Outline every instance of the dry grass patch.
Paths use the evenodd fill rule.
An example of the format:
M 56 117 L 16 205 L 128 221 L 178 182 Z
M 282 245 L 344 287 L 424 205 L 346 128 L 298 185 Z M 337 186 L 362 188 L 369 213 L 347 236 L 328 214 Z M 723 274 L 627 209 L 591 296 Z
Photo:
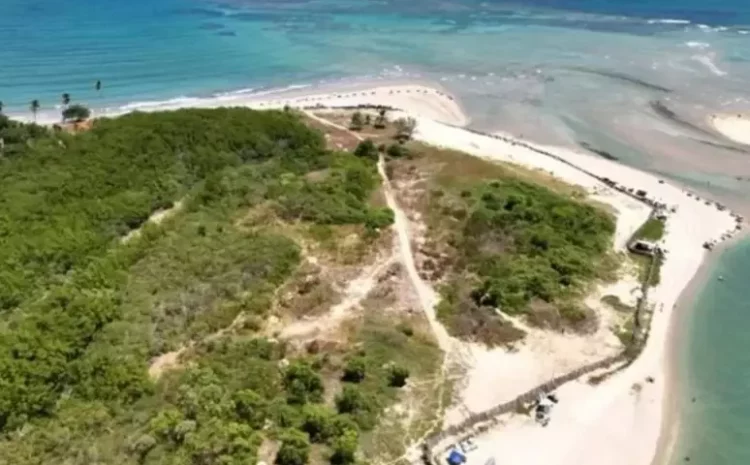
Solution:
M 341 150 L 352 151 L 360 141 L 355 136 L 348 131 L 327 125 L 308 116 L 303 114 L 302 118 L 306 125 L 323 133 L 325 136 L 327 147 L 332 150 Z M 327 113 L 315 115 L 324 119 L 332 121 Z

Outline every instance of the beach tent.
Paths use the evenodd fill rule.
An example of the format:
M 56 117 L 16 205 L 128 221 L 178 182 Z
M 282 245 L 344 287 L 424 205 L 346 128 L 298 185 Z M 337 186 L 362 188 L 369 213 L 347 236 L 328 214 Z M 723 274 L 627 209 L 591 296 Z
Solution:
M 448 463 L 451 465 L 461 465 L 465 463 L 466 461 L 466 456 L 454 448 L 450 453 L 448 457 Z

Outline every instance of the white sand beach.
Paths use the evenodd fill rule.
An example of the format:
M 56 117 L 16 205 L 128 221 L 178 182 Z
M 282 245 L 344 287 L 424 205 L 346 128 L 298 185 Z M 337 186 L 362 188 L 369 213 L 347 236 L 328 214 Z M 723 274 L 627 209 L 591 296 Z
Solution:
M 618 214 L 614 248 L 619 251 L 625 250 L 627 240 L 648 217 L 650 208 L 632 197 L 616 190 L 591 175 L 606 177 L 618 184 L 647 192 L 647 196 L 675 210 L 668 217 L 665 235 L 661 245 L 667 252 L 660 285 L 651 291 L 650 299 L 656 306 L 650 337 L 640 357 L 630 366 L 597 386 L 580 381 L 570 383 L 558 390 L 560 404 L 555 407 L 550 425 L 544 429 L 530 417 L 514 415 L 504 418 L 500 426 L 474 439 L 479 448 L 468 456 L 469 465 L 482 465 L 489 456 L 506 465 L 544 464 L 549 465 L 650 465 L 659 441 L 665 396 L 666 356 L 669 321 L 676 301 L 699 267 L 705 255 L 704 242 L 718 240 L 735 228 L 735 218 L 727 211 L 653 175 L 578 151 L 554 147 L 533 146 L 531 142 L 478 134 L 459 127 L 469 123 L 459 103 L 444 91 L 424 85 L 394 85 L 306 95 L 303 91 L 192 102 L 188 106 L 206 107 L 227 106 L 246 106 L 259 109 L 290 107 L 298 108 L 385 105 L 397 108 L 418 119 L 415 139 L 493 160 L 508 162 L 547 172 L 569 183 L 583 186 L 594 200 L 610 205 Z M 460 356 L 469 367 L 459 388 L 460 402 L 448 414 L 447 423 L 458 422 L 468 414 L 481 411 L 508 400 L 549 379 L 589 362 L 617 353 L 619 346 L 603 311 L 599 331 L 589 336 L 553 333 L 529 328 L 526 340 L 512 351 L 485 348 L 461 343 Z M 750 120 L 714 119 L 716 129 L 739 142 L 750 143 Z M 617 284 L 600 288 L 590 300 L 590 306 L 598 306 L 600 295 L 615 294 L 627 303 L 634 301 L 635 281 L 627 277 Z M 148 112 L 173 108 L 163 105 L 150 107 L 142 104 L 137 110 Z M 186 105 L 175 103 L 173 109 Z
M 726 137 L 738 143 L 750 145 L 750 115 L 744 114 L 720 114 L 718 115 L 713 115 L 708 119 L 714 129 Z
M 134 104 L 99 116 L 117 116 L 134 111 L 146 112 L 172 110 L 188 107 L 193 108 L 210 108 L 240 106 L 258 109 L 279 109 L 288 106 L 292 108 L 312 108 L 317 105 L 331 107 L 347 107 L 361 105 L 379 105 L 408 110 L 411 115 L 460 126 L 468 125 L 468 120 L 457 101 L 451 95 L 439 88 L 419 84 L 385 85 L 362 84 L 352 85 L 342 90 L 334 89 L 321 89 L 316 92 L 309 89 L 299 89 L 272 91 L 250 94 L 229 95 L 224 97 L 206 98 L 176 99 L 172 101 Z M 45 123 L 54 124 L 60 122 L 56 119 Z

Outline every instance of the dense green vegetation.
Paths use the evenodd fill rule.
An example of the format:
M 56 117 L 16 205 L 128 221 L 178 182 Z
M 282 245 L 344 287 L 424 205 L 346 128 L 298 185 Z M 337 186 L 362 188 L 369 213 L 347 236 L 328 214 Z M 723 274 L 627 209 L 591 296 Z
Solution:
M 615 222 L 606 214 L 590 206 L 559 195 L 545 188 L 514 179 L 504 179 L 495 181 L 478 183 L 460 194 L 463 205 L 453 213 L 462 218 L 461 232 L 455 245 L 460 256 L 455 271 L 471 273 L 474 282 L 466 289 L 459 289 L 456 282 L 445 292 L 446 299 L 439 309 L 439 315 L 455 330 L 472 330 L 464 323 L 467 316 L 476 319 L 486 312 L 490 319 L 496 308 L 508 314 L 524 313 L 537 300 L 541 305 L 554 303 L 563 318 L 575 323 L 587 317 L 574 301 L 588 282 L 599 275 L 602 265 L 602 258 L 609 252 Z M 469 308 L 475 308 L 471 315 L 466 314 L 460 303 L 462 291 L 472 299 Z M 483 318 L 472 324 L 484 327 Z
M 665 223 L 664 221 L 657 218 L 649 218 L 636 232 L 633 237 L 634 240 L 640 239 L 653 242 L 657 242 L 662 239 L 664 233 Z
M 96 122 L 91 130 L 74 136 L 0 119 L 0 135 L 7 142 L 0 164 L 0 230 L 4 241 L 0 271 L 0 463 L 225 464 L 253 463 L 263 441 L 279 441 L 278 463 L 300 464 L 308 457 L 309 442 L 320 443 L 333 462 L 352 462 L 361 430 L 371 428 L 382 406 L 381 396 L 393 389 L 382 358 L 366 353 L 359 356 L 378 361 L 377 371 L 368 361 L 365 377 L 345 392 L 349 403 L 339 412 L 325 404 L 321 371 L 336 370 L 322 355 L 305 360 L 288 353 L 284 345 L 259 338 L 254 334 L 273 303 L 274 293 L 292 274 L 300 261 L 300 245 L 275 224 L 360 225 L 374 234 L 393 219 L 391 211 L 370 206 L 369 199 L 378 182 L 373 160 L 326 150 L 322 136 L 306 127 L 293 113 L 222 109 L 133 115 Z M 156 383 L 146 373 L 150 358 L 190 342 L 198 342 L 184 354 L 183 369 L 165 373 Z M 144 224 L 153 212 L 169 208 L 180 201 L 180 208 L 160 225 Z M 260 209 L 273 216 L 248 221 L 248 212 Z M 320 434 L 314 427 L 316 415 L 326 417 Z M 121 241 L 129 231 L 142 227 L 136 239 Z M 228 326 L 234 331 L 204 338 Z
M 497 345 L 523 336 L 519 330 L 507 324 L 496 310 L 512 315 L 528 313 L 533 322 L 543 325 L 580 327 L 589 320 L 588 310 L 578 303 L 591 280 L 606 276 L 615 267 L 610 252 L 615 223 L 611 215 L 557 188 L 525 180 L 526 172 L 518 175 L 508 168 L 463 155 L 432 150 L 425 156 L 425 149 L 415 144 L 411 151 L 414 164 L 421 170 L 431 173 L 431 181 L 425 204 L 435 256 L 440 256 L 446 279 L 438 315 L 456 335 Z

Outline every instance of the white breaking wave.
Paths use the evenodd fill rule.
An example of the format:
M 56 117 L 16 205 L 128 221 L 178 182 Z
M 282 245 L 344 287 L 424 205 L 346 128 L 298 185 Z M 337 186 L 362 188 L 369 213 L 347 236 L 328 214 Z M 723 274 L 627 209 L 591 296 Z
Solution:
M 260 91 L 256 91 L 251 88 L 242 89 L 235 91 L 217 93 L 210 97 L 195 97 L 181 96 L 166 100 L 144 101 L 139 101 L 128 103 L 114 109 L 107 108 L 102 115 L 109 116 L 114 116 L 135 111 L 148 111 L 171 110 L 183 108 L 209 108 L 222 105 L 230 104 L 234 101 L 239 104 L 248 99 L 308 88 L 312 86 L 311 84 L 297 84 L 288 86 Z
M 651 19 L 647 20 L 648 24 L 690 24 L 692 23 L 688 20 L 678 19 L 672 19 L 666 18 L 668 19 Z
M 298 84 L 294 85 L 291 85 L 284 87 L 277 88 L 254 92 L 244 93 L 243 96 L 254 97 L 274 94 L 278 93 L 282 93 L 290 91 L 303 89 L 307 88 L 312 87 L 312 84 Z
M 699 49 L 703 50 L 704 49 L 710 48 L 710 44 L 703 42 L 694 41 L 690 41 L 685 43 L 685 45 L 691 48 Z
M 223 98 L 232 97 L 240 95 L 244 95 L 251 94 L 255 91 L 255 88 L 245 88 L 247 89 L 242 89 L 234 91 L 221 92 L 214 94 L 214 97 L 219 98 Z
M 708 32 L 724 32 L 729 31 L 729 27 L 723 26 L 712 27 L 708 25 L 704 24 L 698 24 L 697 27 L 702 30 Z
M 721 76 L 726 76 L 728 73 L 722 70 L 716 66 L 712 59 L 712 56 L 704 55 L 696 55 L 691 57 L 694 60 L 702 64 L 708 68 L 714 75 Z
M 160 101 L 151 101 L 133 102 L 120 106 L 119 110 L 126 112 L 143 110 L 164 109 L 176 107 L 191 106 L 198 104 L 203 101 L 209 99 L 203 99 L 195 97 L 180 96 L 171 99 Z

